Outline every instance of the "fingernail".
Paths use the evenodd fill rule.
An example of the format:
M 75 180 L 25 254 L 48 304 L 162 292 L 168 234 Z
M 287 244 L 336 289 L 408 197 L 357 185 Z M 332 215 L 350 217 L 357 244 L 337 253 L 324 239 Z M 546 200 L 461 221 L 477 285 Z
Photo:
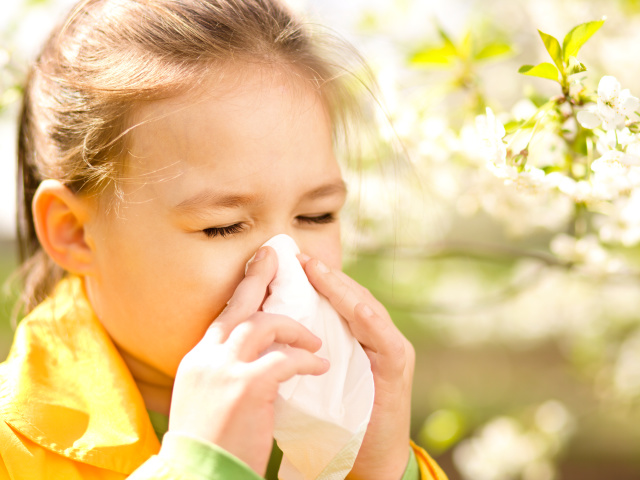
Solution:
M 311 258 L 311 257 L 303 253 L 301 253 L 297 255 L 301 261 L 305 263 L 309 261 Z
M 255 254 L 253 258 L 250 263 L 255 263 L 259 261 L 265 257 L 266 253 L 267 253 L 266 248 L 262 247 L 255 253 Z
M 325 264 L 318 260 L 316 266 L 319 272 L 320 271 L 322 273 L 328 273 L 330 270 Z

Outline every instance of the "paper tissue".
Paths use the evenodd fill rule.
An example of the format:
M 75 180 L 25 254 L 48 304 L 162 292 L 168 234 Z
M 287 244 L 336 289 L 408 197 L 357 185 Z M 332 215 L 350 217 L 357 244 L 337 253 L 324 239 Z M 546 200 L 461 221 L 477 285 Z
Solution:
M 277 235 L 264 244 L 275 250 L 279 262 L 277 274 L 269 287 L 269 293 L 262 307 L 265 312 L 286 315 L 298 321 L 320 338 L 324 344 L 316 354 L 330 361 L 330 371 L 320 376 L 296 376 L 281 384 L 275 406 L 275 425 L 274 436 L 284 455 L 279 474 L 281 480 L 343 480 L 351 470 L 364 436 L 372 411 L 374 396 L 374 384 L 369 360 L 361 346 L 351 333 L 346 323 L 324 297 L 318 294 L 309 282 L 296 256 L 299 250 L 294 240 L 286 235 Z M 289 348 L 282 345 L 273 348 Z

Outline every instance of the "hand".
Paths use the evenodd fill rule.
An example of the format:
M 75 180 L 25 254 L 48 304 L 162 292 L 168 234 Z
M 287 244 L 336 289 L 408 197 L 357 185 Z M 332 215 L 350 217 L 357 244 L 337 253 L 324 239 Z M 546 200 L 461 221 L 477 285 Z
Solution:
M 347 478 L 367 480 L 400 480 L 405 470 L 410 456 L 409 437 L 410 430 L 411 390 L 415 361 L 415 352 L 412 346 L 396 327 L 385 308 L 366 289 L 342 272 L 331 270 L 320 262 L 300 254 L 299 258 L 311 283 L 333 306 L 346 320 L 355 338 L 359 341 L 370 360 L 375 386 L 375 396 L 372 416 L 354 466 Z
M 264 247 L 259 250 L 225 309 L 211 325 L 200 342 L 184 357 L 179 366 L 174 385 L 171 405 L 169 431 L 185 433 L 214 443 L 242 460 L 261 476 L 265 473 L 272 445 L 274 422 L 274 406 L 279 384 L 298 374 L 322 374 L 328 370 L 328 362 L 312 354 L 321 347 L 321 340 L 300 324 L 288 317 L 258 311 L 263 301 L 268 286 L 277 271 L 277 261 L 272 248 Z M 260 356 L 274 341 L 290 347 Z

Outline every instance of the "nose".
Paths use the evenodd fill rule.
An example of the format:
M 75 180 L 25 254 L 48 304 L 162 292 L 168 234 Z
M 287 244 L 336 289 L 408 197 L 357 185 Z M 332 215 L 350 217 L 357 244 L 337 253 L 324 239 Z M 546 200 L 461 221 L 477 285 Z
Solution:
M 278 235 L 286 235 L 292 238 L 302 253 L 304 251 L 305 241 L 304 235 L 303 235 L 298 232 L 293 228 L 275 226 L 274 228 L 270 228 L 262 237 L 262 243 L 259 245 L 262 245 L 267 242 L 272 238 Z
M 255 248 L 251 255 L 262 245 L 275 236 L 281 234 L 287 235 L 293 239 L 297 246 L 300 252 L 319 259 L 332 268 L 340 269 L 342 264 L 342 260 L 339 228 L 332 231 L 300 228 L 294 224 L 287 222 L 274 222 L 260 232 L 256 237 L 256 241 Z

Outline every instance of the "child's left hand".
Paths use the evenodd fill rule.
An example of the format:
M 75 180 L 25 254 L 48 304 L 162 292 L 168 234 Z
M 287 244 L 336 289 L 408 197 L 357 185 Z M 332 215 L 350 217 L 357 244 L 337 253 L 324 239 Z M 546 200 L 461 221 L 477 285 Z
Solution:
M 415 360 L 415 351 L 409 342 L 396 327 L 383 305 L 374 298 L 368 290 L 340 271 L 331 270 L 320 262 L 305 255 L 299 255 L 300 260 L 311 283 L 321 294 L 327 297 L 335 309 L 346 319 L 353 334 L 363 347 L 370 360 L 375 386 L 375 396 L 372 416 L 354 466 L 347 478 L 367 480 L 400 480 L 406 468 L 410 452 L 409 440 L 411 399 L 411 391 Z

